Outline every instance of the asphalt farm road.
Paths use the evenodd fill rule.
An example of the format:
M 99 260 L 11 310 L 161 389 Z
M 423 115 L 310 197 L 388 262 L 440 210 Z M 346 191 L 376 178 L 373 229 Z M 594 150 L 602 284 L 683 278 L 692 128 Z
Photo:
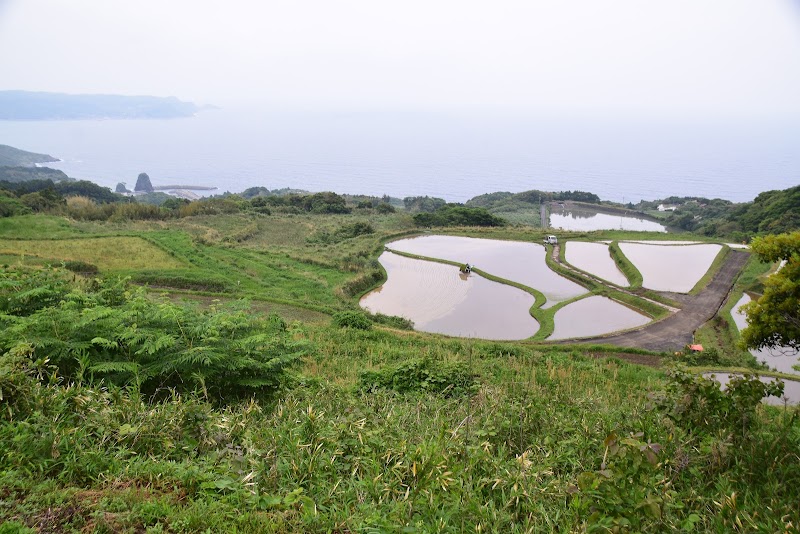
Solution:
M 694 331 L 714 316 L 725 301 L 738 275 L 747 261 L 750 254 L 733 250 L 726 256 L 724 264 L 710 283 L 696 295 L 682 297 L 683 304 L 681 309 L 667 318 L 636 330 L 620 334 L 576 341 L 577 343 L 608 344 L 624 347 L 640 348 L 660 352 L 668 352 L 680 350 L 692 342 Z

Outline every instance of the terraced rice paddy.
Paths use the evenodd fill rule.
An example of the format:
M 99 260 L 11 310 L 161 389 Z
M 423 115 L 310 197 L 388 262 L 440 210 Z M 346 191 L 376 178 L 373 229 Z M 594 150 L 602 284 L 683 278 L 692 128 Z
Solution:
M 722 247 L 716 244 L 674 245 L 648 244 L 628 242 L 619 242 L 620 248 L 625 255 L 637 268 L 642 274 L 644 287 L 655 290 L 682 293 L 688 293 L 707 272 Z
M 538 290 L 545 295 L 547 302 L 543 307 L 548 307 L 588 292 L 585 288 L 553 272 L 545 263 L 545 246 L 533 243 L 436 235 L 399 240 L 388 244 L 390 249 L 422 256 L 449 260 L 461 263 L 469 263 L 489 274 L 519 283 Z
M 535 300 L 533 296 L 517 288 L 491 281 L 474 274 L 464 275 L 456 267 L 427 261 L 412 259 L 385 251 L 379 258 L 388 275 L 388 280 L 383 286 L 362 298 L 361 306 L 371 311 L 405 317 L 412 320 L 417 330 L 457 336 L 501 340 L 525 339 L 535 334 L 539 325 L 528 313 Z
M 638 327 L 648 323 L 651 319 L 606 297 L 598 296 L 590 296 L 569 304 L 558 310 L 555 315 L 555 330 L 547 340 L 555 340 L 602 335 L 617 331 Z
M 413 321 L 417 330 L 486 339 L 525 339 L 535 334 L 540 325 L 529 314 L 535 300 L 532 295 L 511 286 L 487 280 L 476 274 L 464 275 L 454 266 L 432 261 L 437 258 L 460 264 L 467 263 L 488 274 L 541 291 L 547 299 L 546 307 L 579 297 L 556 311 L 553 317 L 554 330 L 548 339 L 553 340 L 600 336 L 645 325 L 651 321 L 649 317 L 611 299 L 601 296 L 587 296 L 587 290 L 550 270 L 545 261 L 546 248 L 536 243 L 431 235 L 388 243 L 387 249 L 432 259 L 428 261 L 386 252 L 379 259 L 389 275 L 384 286 L 366 295 L 360 304 L 370 311 L 405 317 Z M 670 245 L 621 242 L 624 252 L 642 272 L 647 287 L 667 291 L 689 292 L 704 275 L 721 249 L 719 244 Z M 608 243 L 575 242 L 565 243 L 566 260 L 576 267 L 621 286 L 627 286 L 628 282 L 609 254 Z
M 622 215 L 613 215 L 586 210 L 574 209 L 556 210 L 550 212 L 550 227 L 573 231 L 584 231 L 620 229 L 620 230 L 641 231 L 666 232 L 666 228 L 659 223 L 642 218 Z
M 618 268 L 616 264 L 610 255 L 608 245 L 604 243 L 590 242 L 570 241 L 564 244 L 565 250 L 565 257 L 566 261 L 575 267 L 612 283 L 623 287 L 628 286 L 628 280 Z

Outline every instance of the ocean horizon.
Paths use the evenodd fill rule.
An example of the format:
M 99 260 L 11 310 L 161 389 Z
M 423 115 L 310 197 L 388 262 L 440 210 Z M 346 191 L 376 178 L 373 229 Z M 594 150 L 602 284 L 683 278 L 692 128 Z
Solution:
M 240 192 L 249 187 L 286 188 L 398 197 L 429 195 L 460 203 L 478 195 L 499 191 L 518 192 L 533 189 L 549 191 L 579 190 L 597 193 L 604 201 L 633 202 L 679 196 L 721 198 L 737 202 L 749 201 L 762 191 L 787 188 L 800 183 L 800 123 L 793 121 L 710 121 L 702 123 L 590 120 L 520 117 L 476 117 L 429 113 L 271 113 L 220 109 L 203 111 L 192 117 L 179 119 L 33 121 L 0 121 L 0 143 L 25 150 L 46 153 L 62 161 L 44 165 L 63 170 L 71 177 L 90 180 L 113 189 L 121 181 L 131 189 L 139 172 L 147 172 L 154 186 L 176 183 L 218 188 L 210 193 Z

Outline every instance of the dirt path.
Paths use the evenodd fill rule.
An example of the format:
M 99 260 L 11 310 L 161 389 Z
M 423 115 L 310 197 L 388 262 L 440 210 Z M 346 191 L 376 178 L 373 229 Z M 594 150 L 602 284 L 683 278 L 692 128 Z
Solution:
M 682 309 L 665 319 L 631 332 L 621 334 L 574 341 L 574 343 L 598 343 L 609 344 L 625 347 L 632 347 L 664 352 L 679 350 L 693 341 L 693 332 L 715 315 L 725 300 L 736 278 L 748 259 L 748 254 L 732 250 L 727 256 L 723 265 L 712 281 L 698 295 L 682 297 L 683 305 Z

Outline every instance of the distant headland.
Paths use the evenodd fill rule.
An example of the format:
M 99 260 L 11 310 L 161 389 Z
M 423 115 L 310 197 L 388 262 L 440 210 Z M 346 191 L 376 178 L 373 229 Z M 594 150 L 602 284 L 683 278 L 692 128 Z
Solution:
M 0 120 L 70 120 L 93 119 L 133 119 L 152 118 L 159 119 L 189 117 L 204 109 L 213 109 L 213 106 L 199 106 L 191 102 L 182 101 L 175 97 L 135 96 L 88 94 L 72 94 L 10 90 L 0 92 Z

